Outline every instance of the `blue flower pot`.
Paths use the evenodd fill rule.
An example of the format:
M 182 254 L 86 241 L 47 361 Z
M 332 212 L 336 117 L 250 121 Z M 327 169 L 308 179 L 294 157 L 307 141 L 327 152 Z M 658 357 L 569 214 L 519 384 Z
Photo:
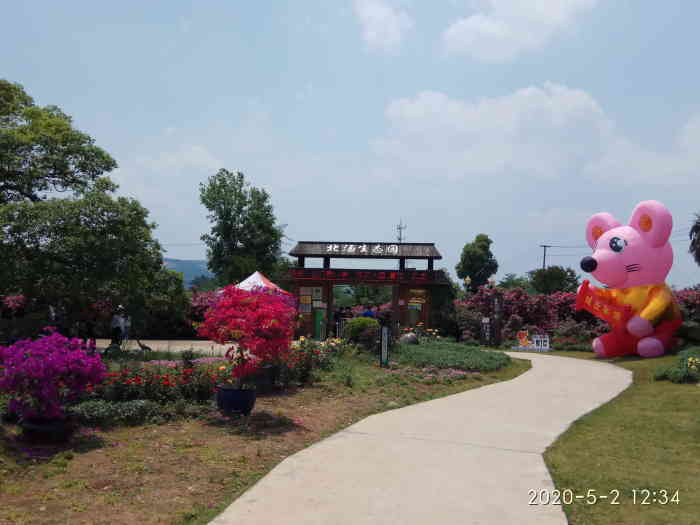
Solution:
M 250 415 L 256 400 L 256 391 L 253 389 L 243 389 L 235 388 L 230 385 L 219 385 L 217 393 L 217 406 L 224 414 L 240 413 L 246 416 Z

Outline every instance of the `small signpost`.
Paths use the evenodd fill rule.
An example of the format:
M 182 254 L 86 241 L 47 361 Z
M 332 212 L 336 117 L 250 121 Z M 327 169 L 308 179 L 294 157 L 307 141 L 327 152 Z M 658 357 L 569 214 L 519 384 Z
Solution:
M 481 344 L 487 346 L 491 344 L 491 326 L 489 317 L 483 317 L 481 320 Z
M 380 335 L 380 367 L 387 367 L 389 363 L 389 327 L 382 325 Z

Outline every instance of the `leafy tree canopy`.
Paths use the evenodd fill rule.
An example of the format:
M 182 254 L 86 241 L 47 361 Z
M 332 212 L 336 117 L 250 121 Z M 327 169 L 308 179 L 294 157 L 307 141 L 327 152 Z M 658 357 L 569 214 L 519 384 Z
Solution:
M 0 294 L 20 293 L 48 304 L 63 308 L 69 316 L 77 316 L 97 300 L 105 299 L 114 304 L 123 304 L 129 311 L 145 303 L 145 297 L 162 265 L 161 247 L 151 236 L 156 225 L 147 221 L 148 211 L 135 200 L 111 195 L 116 186 L 107 179 L 99 179 L 93 187 L 82 195 L 63 199 L 50 199 L 38 202 L 14 202 L 0 206 Z
M 538 293 L 547 294 L 558 292 L 576 292 L 579 285 L 579 277 L 573 269 L 559 266 L 551 266 L 544 269 L 539 269 L 528 272 L 532 286 Z
M 38 107 L 22 86 L 0 78 L 0 205 L 10 202 L 26 200 L 36 202 L 42 199 L 42 195 L 51 191 L 67 191 L 82 192 L 88 190 L 103 174 L 116 168 L 117 164 L 111 156 L 96 145 L 91 137 L 73 128 L 71 119 L 56 106 Z
M 473 242 L 464 245 L 459 263 L 456 266 L 456 271 L 459 278 L 463 279 L 468 276 L 471 280 L 470 287 L 474 290 L 488 282 L 489 278 L 498 271 L 498 264 L 490 248 L 493 241 L 485 234 L 480 234 L 475 237 Z
M 200 292 L 204 292 L 216 290 L 219 286 L 218 282 L 216 277 L 209 277 L 205 275 L 201 275 L 196 277 L 191 281 L 190 288 L 191 290 Z
M 698 265 L 700 265 L 700 214 L 696 214 L 695 220 L 691 226 L 690 233 L 689 232 L 690 242 L 689 251 Z
M 269 195 L 265 190 L 250 186 L 246 181 L 242 173 L 222 169 L 205 183 L 200 184 L 200 200 L 209 212 L 208 217 L 213 224 L 210 233 L 202 236 L 202 240 L 208 245 L 208 268 L 217 275 L 220 283 L 229 284 L 241 280 L 257 270 L 267 275 L 274 275 L 279 263 L 281 252 L 282 228 L 277 225 Z
M 514 273 L 507 273 L 501 280 L 498 285 L 500 287 L 505 289 L 509 289 L 520 288 L 530 293 L 534 293 L 535 291 L 531 283 L 529 278 L 526 276 L 519 276 Z

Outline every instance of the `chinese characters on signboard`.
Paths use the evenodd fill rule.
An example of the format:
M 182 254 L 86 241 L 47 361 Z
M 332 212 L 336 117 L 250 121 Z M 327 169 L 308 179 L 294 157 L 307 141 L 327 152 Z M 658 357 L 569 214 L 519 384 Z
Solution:
M 290 276 L 297 280 L 302 279 L 321 281 L 386 281 L 419 283 L 440 282 L 444 282 L 445 278 L 441 271 L 424 271 L 420 270 L 412 271 L 361 270 L 344 270 L 326 269 L 296 268 L 290 270 Z
M 367 243 L 357 244 L 330 243 L 326 245 L 326 253 L 330 255 L 342 255 L 361 256 L 365 255 L 370 256 L 380 256 L 384 255 L 389 256 L 398 256 L 399 252 L 399 246 L 396 244 L 365 244 Z

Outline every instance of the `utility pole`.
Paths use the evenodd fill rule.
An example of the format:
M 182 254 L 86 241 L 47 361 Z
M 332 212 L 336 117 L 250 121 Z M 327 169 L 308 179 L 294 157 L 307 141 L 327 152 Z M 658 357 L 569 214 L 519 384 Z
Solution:
M 543 248 L 543 262 L 542 269 L 544 270 L 546 267 L 546 256 L 547 248 L 552 247 L 552 245 L 543 245 L 545 244 L 539 246 Z
M 404 238 L 403 235 L 403 231 L 407 226 L 402 223 L 402 219 L 400 219 L 400 222 L 398 226 L 397 224 L 397 228 L 398 234 L 397 239 L 399 243 L 403 242 Z

